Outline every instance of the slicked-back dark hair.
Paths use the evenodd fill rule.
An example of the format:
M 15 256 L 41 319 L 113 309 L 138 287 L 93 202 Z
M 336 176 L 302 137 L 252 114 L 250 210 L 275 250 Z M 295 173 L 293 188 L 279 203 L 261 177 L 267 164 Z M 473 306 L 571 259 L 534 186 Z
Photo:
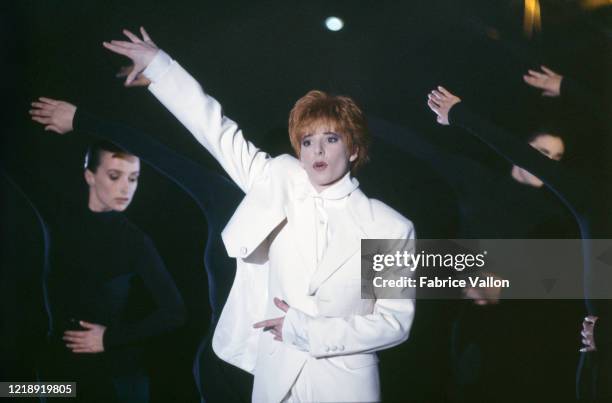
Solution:
M 84 168 L 94 173 L 100 165 L 102 152 L 110 152 L 113 156 L 122 157 L 133 156 L 133 155 L 110 141 L 102 140 L 93 143 L 88 146 L 85 156 L 84 164 Z

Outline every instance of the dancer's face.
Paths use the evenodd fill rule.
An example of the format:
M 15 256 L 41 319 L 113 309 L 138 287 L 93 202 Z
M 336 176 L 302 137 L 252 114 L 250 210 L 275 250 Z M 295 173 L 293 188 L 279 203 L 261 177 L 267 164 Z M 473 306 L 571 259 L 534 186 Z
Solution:
M 306 171 L 309 179 L 314 188 L 319 192 L 332 185 L 344 176 L 350 169 L 351 162 L 356 160 L 357 156 L 357 150 L 351 154 L 347 148 L 343 135 L 337 132 L 332 128 L 327 125 L 315 125 L 313 129 L 307 133 L 302 138 L 300 147 L 300 160 L 303 167 Z
M 93 211 L 97 212 L 110 211 L 124 211 L 130 204 L 137 187 L 140 168 L 140 162 L 137 156 L 128 155 L 114 156 L 112 152 L 102 151 L 100 157 L 100 163 L 95 172 L 88 170 L 85 171 L 85 178 L 89 187 L 89 208 Z
M 548 134 L 540 134 L 532 140 L 529 144 L 543 154 L 549 158 L 558 161 L 562 159 L 565 149 L 563 140 L 559 137 Z M 514 164 L 512 171 L 512 176 L 521 183 L 535 187 L 540 187 L 544 184 L 540 179 L 524 169 L 515 165 Z

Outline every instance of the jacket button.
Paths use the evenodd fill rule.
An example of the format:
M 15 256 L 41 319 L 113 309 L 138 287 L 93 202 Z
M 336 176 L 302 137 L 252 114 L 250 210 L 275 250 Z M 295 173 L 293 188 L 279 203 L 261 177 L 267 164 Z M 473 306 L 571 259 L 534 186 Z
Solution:
M 247 252 L 248 251 L 246 247 L 241 247 L 240 249 L 240 253 L 242 256 L 246 256 Z

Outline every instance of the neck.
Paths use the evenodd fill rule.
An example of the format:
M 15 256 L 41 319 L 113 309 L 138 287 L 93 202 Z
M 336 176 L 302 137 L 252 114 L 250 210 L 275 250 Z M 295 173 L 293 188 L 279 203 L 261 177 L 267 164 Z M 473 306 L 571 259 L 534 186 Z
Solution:
M 89 210 L 93 212 L 106 212 L 111 211 L 111 209 L 107 207 L 102 205 L 92 193 L 89 194 L 88 206 Z
M 311 184 L 317 193 L 320 193 L 327 189 L 331 187 L 343 179 L 346 175 L 346 172 L 345 174 L 341 176 L 332 182 L 324 185 L 318 185 L 311 182 Z

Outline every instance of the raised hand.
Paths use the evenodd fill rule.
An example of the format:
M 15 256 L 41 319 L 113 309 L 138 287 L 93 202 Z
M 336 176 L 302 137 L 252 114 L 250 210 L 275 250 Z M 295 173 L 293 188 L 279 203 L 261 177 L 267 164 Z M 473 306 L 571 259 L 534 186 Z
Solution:
M 126 78 L 125 85 L 129 87 L 132 83 L 149 64 L 153 60 L 159 49 L 151 39 L 144 28 L 140 26 L 141 39 L 127 29 L 123 29 L 123 33 L 130 41 L 113 40 L 110 42 L 103 42 L 103 46 L 113 52 L 128 57 L 133 63 L 133 68 Z
M 102 325 L 81 321 L 78 323 L 87 330 L 83 330 L 65 331 L 62 338 L 66 343 L 66 347 L 72 350 L 73 353 L 97 353 L 104 352 L 103 338 L 106 327 Z
M 598 317 L 591 315 L 585 317 L 582 324 L 583 328 L 581 332 L 582 340 L 581 339 L 583 347 L 579 350 L 582 352 L 587 352 L 596 351 L 597 349 L 594 334 L 594 330 Z
M 542 72 L 532 70 L 528 70 L 528 74 L 523 75 L 523 80 L 530 86 L 543 90 L 542 95 L 550 97 L 556 97 L 560 95 L 561 82 L 564 77 L 542 65 L 541 68 Z
M 141 73 L 137 75 L 137 77 L 130 83 L 124 85 L 127 87 L 146 87 L 152 82 Z M 125 66 L 121 67 L 119 71 L 116 73 L 115 77 L 120 78 L 124 78 L 128 76 L 134 70 L 134 64 L 129 66 Z
M 437 89 L 432 90 L 428 95 L 428 99 L 427 104 L 432 111 L 437 115 L 437 122 L 443 125 L 449 125 L 448 115 L 450 110 L 453 106 L 462 100 L 441 86 L 438 86 Z
M 502 291 L 501 287 L 468 287 L 463 289 L 462 293 L 464 298 L 472 300 L 474 304 L 482 306 L 487 305 L 491 305 L 498 304 L 500 300 L 501 292 Z M 497 279 L 501 279 L 501 278 L 491 273 L 487 273 L 488 275 L 496 278 Z
M 274 340 L 283 341 L 282 336 L 282 331 L 284 320 L 284 316 L 276 318 L 270 319 L 255 323 L 253 326 L 255 328 L 263 328 L 264 331 L 270 331 L 274 336 Z M 275 297 L 273 301 L 277 307 L 281 310 L 286 313 L 290 308 L 287 303 L 280 299 Z
M 59 100 L 55 100 L 50 98 L 40 97 L 37 101 L 30 103 L 33 109 L 29 110 L 32 120 L 45 126 L 46 131 L 50 130 L 60 134 L 64 134 L 73 130 L 73 121 L 76 110 L 76 106 L 67 102 Z

